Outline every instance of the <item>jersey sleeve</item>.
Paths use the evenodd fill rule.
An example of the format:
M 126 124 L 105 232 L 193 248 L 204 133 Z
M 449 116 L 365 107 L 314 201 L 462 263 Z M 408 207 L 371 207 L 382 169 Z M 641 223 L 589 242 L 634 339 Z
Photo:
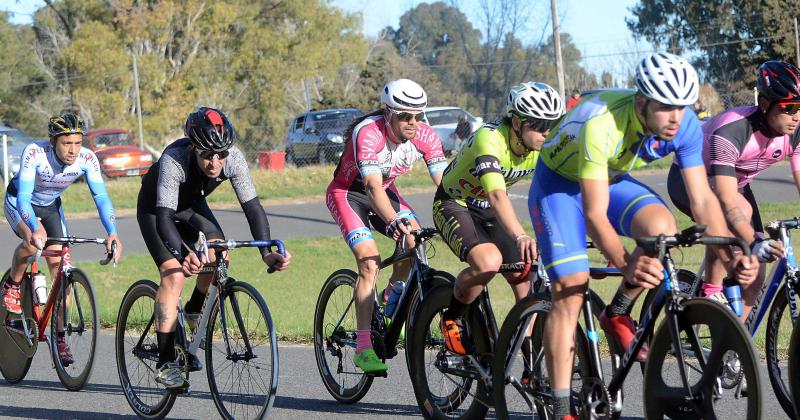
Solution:
M 270 240 L 270 227 L 266 213 L 261 205 L 254 185 L 250 176 L 246 160 L 242 152 L 237 148 L 231 148 L 231 153 L 225 163 L 225 171 L 228 175 L 239 202 L 247 219 L 249 228 L 254 239 L 259 240 Z M 260 250 L 263 255 L 269 252 L 269 248 L 261 248 Z
M 740 152 L 733 142 L 716 132 L 709 135 L 707 146 L 708 147 L 710 172 L 709 175 L 722 175 L 736 177 L 735 165 L 740 156 Z
M 116 234 L 116 230 L 114 208 L 104 182 L 99 162 L 95 153 L 88 149 L 82 148 L 79 157 L 79 161 L 96 206 L 102 223 L 106 231 L 109 235 Z
M 505 190 L 506 186 L 499 157 L 500 149 L 496 141 L 496 137 L 492 136 L 492 131 L 485 129 L 482 129 L 476 134 L 470 147 L 474 150 L 473 154 L 475 157 L 474 168 L 476 177 L 479 179 L 484 191 L 489 192 L 500 189 Z
M 623 141 L 619 139 L 615 142 L 613 137 L 618 131 L 612 118 L 595 117 L 587 121 L 580 130 L 578 136 L 578 157 L 578 174 L 580 179 L 608 180 L 608 164 L 609 158 L 615 150 L 611 150 L 617 146 L 614 143 Z
M 174 222 L 179 196 L 179 190 L 181 183 L 185 182 L 185 172 L 179 162 L 170 153 L 164 153 L 159 160 L 159 171 L 156 190 L 156 228 L 163 243 L 169 251 L 180 262 L 184 261 L 181 250 L 182 244 L 181 236 Z
M 675 152 L 677 165 L 682 169 L 704 165 L 703 156 L 703 135 L 699 121 L 694 111 L 686 107 L 683 119 L 681 121 L 679 129 L 674 141 L 676 148 Z
M 35 215 L 31 202 L 34 189 L 39 156 L 44 153 L 36 144 L 32 143 L 25 147 L 22 153 L 20 161 L 20 169 L 18 173 L 17 194 L 17 206 L 23 220 L 33 233 L 38 227 L 38 221 Z
M 377 154 L 385 147 L 385 138 L 376 125 L 371 123 L 371 124 L 361 127 L 358 131 L 353 133 L 353 140 L 354 154 L 357 166 L 362 179 L 370 175 L 382 175 Z
M 422 142 L 425 146 L 423 153 L 423 158 L 428 168 L 429 174 L 432 175 L 441 174 L 447 166 L 448 163 L 443 151 L 441 140 L 436 132 L 428 126 L 427 131 L 422 137 Z

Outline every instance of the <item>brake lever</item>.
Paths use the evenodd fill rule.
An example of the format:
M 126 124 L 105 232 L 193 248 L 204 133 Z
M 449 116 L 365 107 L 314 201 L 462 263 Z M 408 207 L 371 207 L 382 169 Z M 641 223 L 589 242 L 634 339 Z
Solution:
M 117 241 L 112 241 L 111 248 L 111 252 L 106 254 L 106 258 L 98 262 L 104 266 L 106 265 L 113 260 L 114 260 L 117 254 Z M 116 268 L 117 264 L 115 260 L 112 267 Z

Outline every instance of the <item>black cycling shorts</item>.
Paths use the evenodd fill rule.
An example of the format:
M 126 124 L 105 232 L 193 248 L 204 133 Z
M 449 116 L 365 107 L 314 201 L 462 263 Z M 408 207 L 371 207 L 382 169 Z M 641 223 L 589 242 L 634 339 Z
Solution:
M 690 202 L 680 170 L 676 165 L 672 165 L 669 172 L 667 186 L 670 197 L 674 205 L 683 213 L 688 216 L 694 221 L 690 206 Z M 751 205 L 752 211 L 751 225 L 757 233 L 764 233 L 763 224 L 757 202 L 749 184 L 737 190 L 747 201 Z M 711 177 L 709 177 L 709 183 L 711 183 Z
M 198 237 L 198 232 L 202 231 L 206 236 L 208 240 L 224 240 L 224 235 L 218 222 L 209 209 L 207 203 L 204 201 L 191 208 L 175 213 L 175 224 L 184 243 L 193 249 Z M 156 224 L 156 215 L 154 211 L 148 211 L 139 207 L 137 211 L 137 220 L 145 243 L 151 256 L 158 267 L 168 260 L 176 258 L 168 249 L 158 232 Z M 181 251 L 183 258 L 189 253 L 184 247 Z
M 451 249 L 462 261 L 466 261 L 467 255 L 474 246 L 485 243 L 494 243 L 500 251 L 505 264 L 521 262 L 522 259 L 515 241 L 498 222 L 493 208 L 480 208 L 473 206 L 463 206 L 453 199 L 446 195 L 440 187 L 434 199 L 433 206 L 433 216 L 434 224 L 442 237 Z

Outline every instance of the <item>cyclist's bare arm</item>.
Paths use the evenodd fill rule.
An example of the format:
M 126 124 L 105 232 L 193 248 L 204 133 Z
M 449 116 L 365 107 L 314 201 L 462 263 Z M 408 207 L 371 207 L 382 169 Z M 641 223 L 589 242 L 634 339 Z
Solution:
M 737 177 L 725 175 L 715 175 L 713 178 L 715 186 L 714 190 L 719 200 L 720 205 L 728 225 L 734 235 L 750 243 L 755 239 L 755 232 L 751 224 L 750 218 L 746 217 L 744 210 L 739 206 L 741 194 L 738 191 Z
M 392 221 L 396 216 L 396 212 L 392 206 L 391 202 L 382 185 L 382 176 L 379 174 L 372 174 L 365 176 L 363 180 L 366 193 L 370 200 L 373 209 L 381 219 L 388 223 Z

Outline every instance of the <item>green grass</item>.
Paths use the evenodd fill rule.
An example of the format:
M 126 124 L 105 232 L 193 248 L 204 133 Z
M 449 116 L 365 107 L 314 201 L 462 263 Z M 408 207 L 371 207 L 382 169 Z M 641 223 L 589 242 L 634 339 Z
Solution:
M 287 239 L 287 246 L 294 256 L 291 268 L 284 272 L 267 275 L 255 249 L 235 250 L 231 255 L 231 276 L 253 284 L 263 295 L 269 307 L 279 335 L 284 340 L 308 342 L 312 333 L 312 321 L 318 294 L 325 279 L 334 271 L 341 268 L 356 269 L 352 255 L 340 237 Z M 98 299 L 100 316 L 104 327 L 113 327 L 122 297 L 132 283 L 141 278 L 150 278 L 158 283 L 156 267 L 147 254 L 127 255 L 116 269 L 100 266 L 95 262 L 82 262 L 78 265 L 89 274 L 93 282 Z M 436 239 L 432 243 L 430 266 L 455 274 L 465 267 L 441 240 Z M 497 319 L 501 323 L 513 304 L 513 295 L 501 276 L 490 283 L 490 291 Z M 673 251 L 673 258 L 678 266 L 694 271 L 699 267 L 703 250 L 702 246 Z M 767 204 L 761 206 L 765 221 L 800 213 L 800 203 L 776 204 Z M 590 285 L 607 303 L 620 283 L 617 279 L 612 278 L 605 280 L 593 280 Z M 393 248 L 392 242 L 376 234 L 383 257 L 387 257 Z M 591 264 L 604 264 L 604 259 L 593 249 L 590 254 Z M 382 272 L 378 280 L 378 288 L 384 288 L 390 274 L 387 270 Z M 188 279 L 182 296 L 187 299 L 194 284 L 194 279 Z M 691 224 L 686 217 L 678 216 L 679 226 L 686 227 Z M 757 338 L 757 344 L 762 347 L 764 324 Z M 625 239 L 626 246 L 630 249 L 632 241 Z M 637 306 L 633 314 L 640 313 Z

